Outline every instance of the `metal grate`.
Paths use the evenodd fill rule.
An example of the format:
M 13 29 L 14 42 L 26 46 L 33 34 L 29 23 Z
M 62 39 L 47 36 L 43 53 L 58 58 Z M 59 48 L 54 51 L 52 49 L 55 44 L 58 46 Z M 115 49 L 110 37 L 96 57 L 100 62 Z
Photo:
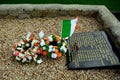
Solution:
M 98 32 L 94 32 L 80 33 L 76 33 L 71 36 L 68 40 L 69 41 L 67 41 L 69 45 L 68 56 L 68 69 L 73 69 L 84 68 L 88 68 L 103 67 L 108 66 L 119 65 L 119 61 L 117 57 L 112 50 L 112 48 L 107 38 L 107 36 L 104 31 L 100 31 Z

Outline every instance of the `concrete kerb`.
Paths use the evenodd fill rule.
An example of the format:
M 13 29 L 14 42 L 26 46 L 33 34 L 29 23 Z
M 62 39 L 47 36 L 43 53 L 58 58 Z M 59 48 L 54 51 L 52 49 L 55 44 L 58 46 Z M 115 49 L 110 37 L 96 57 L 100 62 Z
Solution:
M 67 10 L 65 11 L 72 10 L 77 10 L 87 12 L 87 11 L 91 11 L 95 12 L 94 11 L 98 12 L 101 18 L 107 26 L 108 27 L 111 29 L 112 33 L 118 37 L 119 44 L 120 42 L 120 23 L 110 11 L 103 5 L 83 5 L 71 4 L 73 5 L 69 4 L 68 5 L 58 4 L 1 4 L 0 7 L 0 15 L 9 15 L 18 16 L 18 18 L 23 18 L 25 17 L 30 18 L 29 14 L 27 14 L 29 13 L 25 14 L 24 10 L 28 11 L 39 10 Z M 16 11 L 16 13 L 11 13 L 11 11 Z

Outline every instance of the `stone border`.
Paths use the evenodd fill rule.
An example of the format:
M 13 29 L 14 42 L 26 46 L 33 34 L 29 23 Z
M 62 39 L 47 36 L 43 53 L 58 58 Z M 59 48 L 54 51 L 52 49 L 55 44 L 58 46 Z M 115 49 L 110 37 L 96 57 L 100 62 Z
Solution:
M 21 19 L 26 18 L 31 18 L 31 16 L 34 17 L 38 17 L 51 16 L 53 17 L 58 16 L 57 14 L 64 16 L 70 14 L 68 15 L 73 15 L 77 14 L 77 15 L 82 13 L 83 11 L 85 15 L 93 13 L 95 12 L 98 12 L 99 16 L 99 20 L 100 18 L 101 20 L 106 28 L 110 28 L 110 29 L 112 33 L 112 34 L 116 36 L 118 42 L 120 43 L 120 23 L 115 17 L 105 6 L 101 5 L 71 5 L 55 4 L 1 4 L 0 7 L 0 15 L 4 16 L 6 15 L 10 15 Z M 49 12 L 47 14 L 47 11 L 51 11 L 50 12 L 54 15 L 49 15 Z M 70 11 L 75 11 L 75 13 L 74 13 Z

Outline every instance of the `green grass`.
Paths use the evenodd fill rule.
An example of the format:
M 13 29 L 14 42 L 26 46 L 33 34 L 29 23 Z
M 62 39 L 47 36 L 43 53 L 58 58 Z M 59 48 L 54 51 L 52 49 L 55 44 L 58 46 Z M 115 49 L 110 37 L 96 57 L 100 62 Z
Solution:
M 1 0 L 0 3 L 1 4 L 26 4 L 24 3 L 31 4 L 47 4 L 51 3 L 54 4 L 52 3 L 66 4 L 81 4 L 85 5 L 87 4 L 90 5 L 88 4 L 93 5 L 104 5 L 109 9 L 112 11 L 120 11 L 120 7 L 119 4 L 120 6 L 120 1 L 118 0 Z

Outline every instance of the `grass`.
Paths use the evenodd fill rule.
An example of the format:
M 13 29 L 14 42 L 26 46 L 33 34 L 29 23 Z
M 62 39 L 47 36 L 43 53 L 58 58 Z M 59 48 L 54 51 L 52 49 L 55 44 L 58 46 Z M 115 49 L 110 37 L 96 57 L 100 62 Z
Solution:
M 26 4 L 24 3 L 31 4 L 48 4 L 52 3 L 53 5 L 53 3 L 66 4 L 80 4 L 87 5 L 85 4 L 90 5 L 88 4 L 93 5 L 105 5 L 109 10 L 114 11 L 120 11 L 120 6 L 119 8 L 120 2 L 119 0 L 1 0 L 0 3 L 1 4 Z

